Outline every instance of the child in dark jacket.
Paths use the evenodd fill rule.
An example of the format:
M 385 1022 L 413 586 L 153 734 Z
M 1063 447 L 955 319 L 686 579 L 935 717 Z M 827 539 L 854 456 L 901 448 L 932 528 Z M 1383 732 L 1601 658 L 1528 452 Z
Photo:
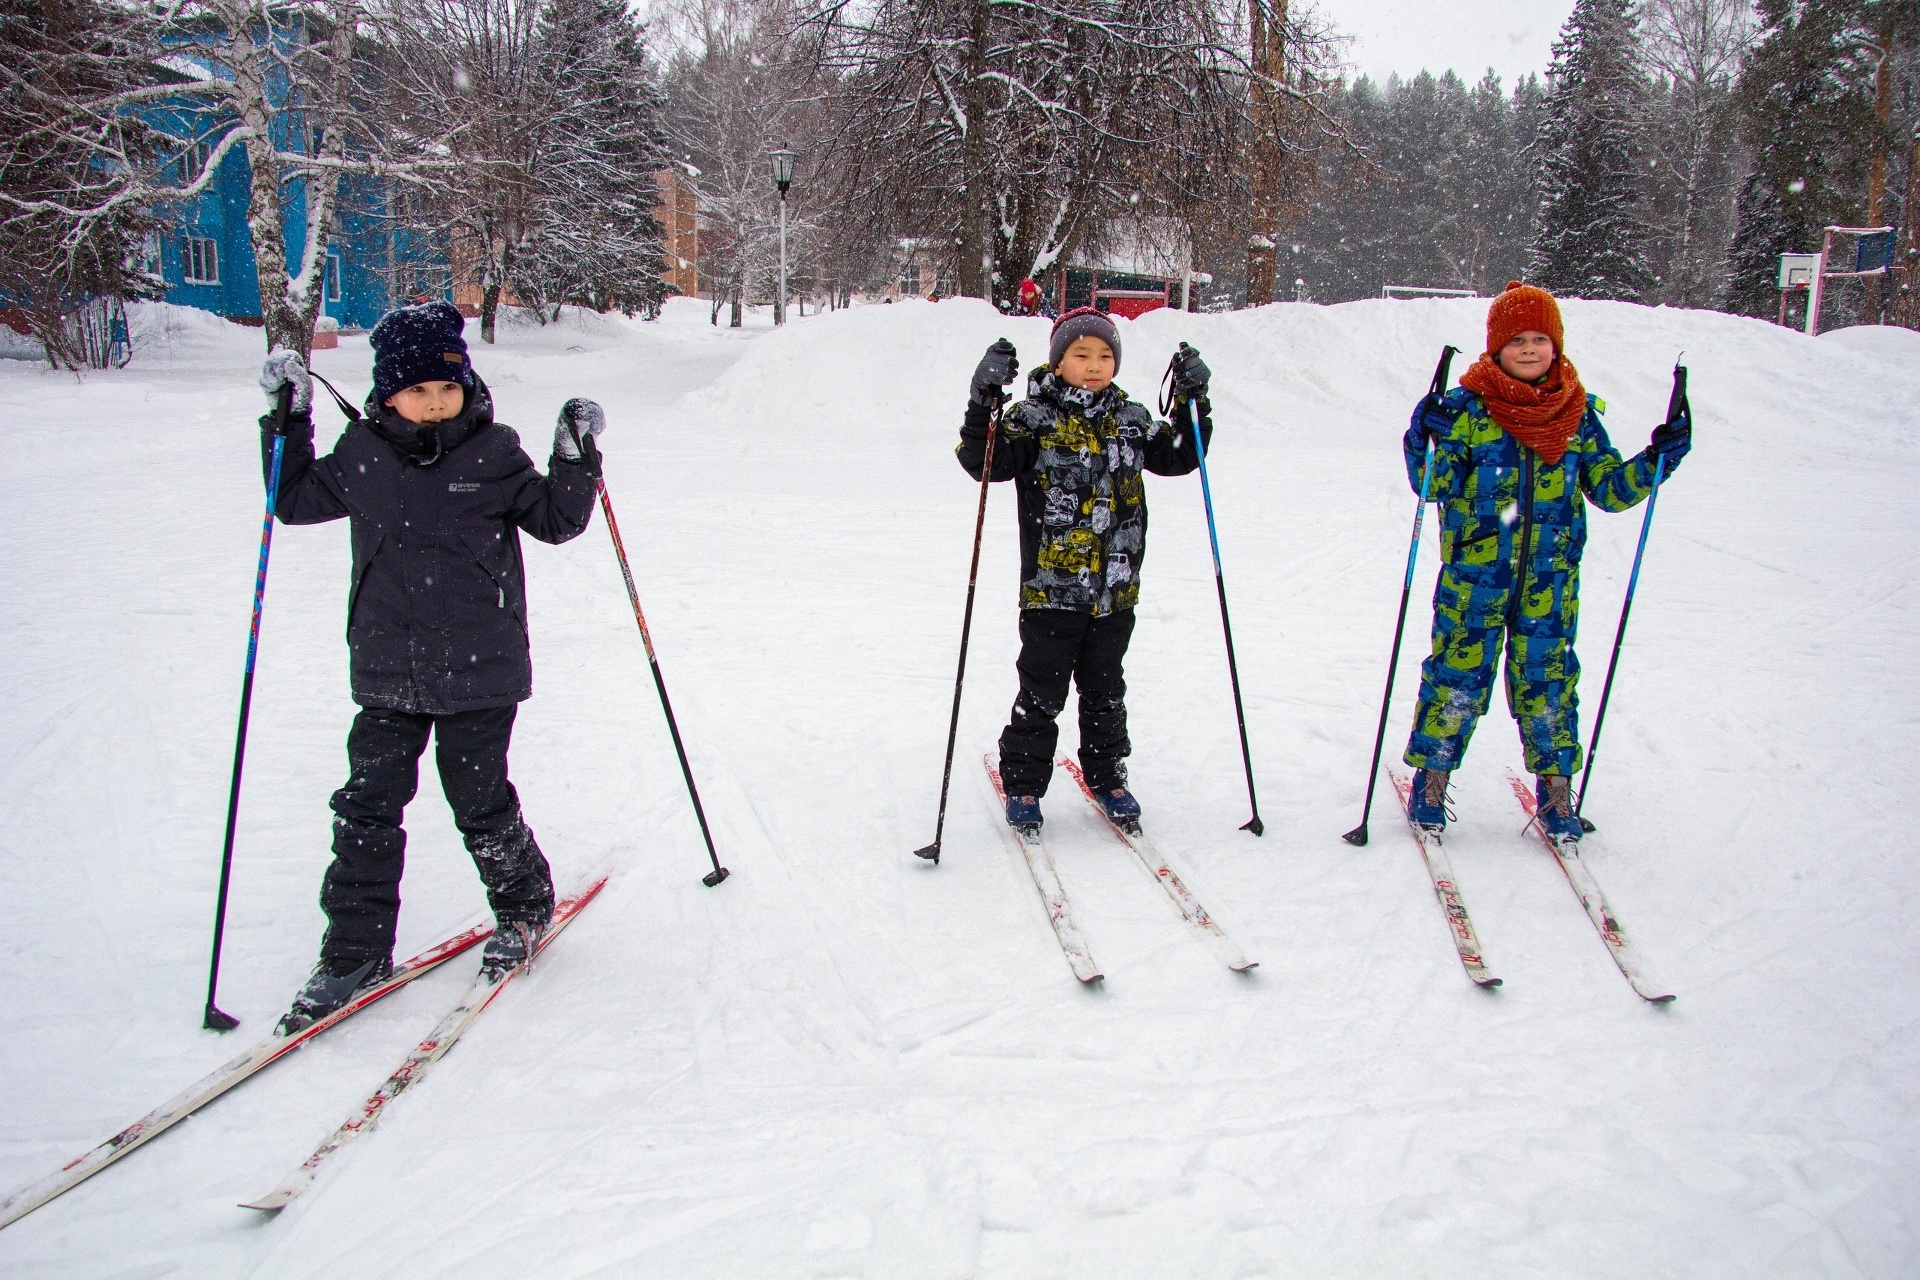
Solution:
M 354 558 L 346 618 L 353 698 L 361 707 L 348 737 L 349 781 L 333 795 L 333 855 L 320 892 L 328 922 L 318 965 L 279 1026 L 289 1034 L 328 1014 L 390 973 L 406 841 L 401 815 L 417 789 L 419 759 L 431 733 L 443 788 L 498 922 L 482 963 L 501 970 L 526 958 L 552 915 L 554 895 L 549 867 L 522 815 L 506 767 L 516 707 L 532 693 L 520 531 L 558 545 L 585 530 L 595 498 L 604 415 L 593 401 L 570 400 L 561 413 L 547 476 L 537 471 L 511 428 L 495 422 L 489 393 L 470 365 L 458 309 L 438 302 L 391 311 L 373 331 L 374 390 L 327 457 L 314 457 L 310 376 L 296 352 L 275 351 L 260 378 L 271 399 L 289 382 L 295 392 L 276 505 L 279 520 L 293 526 L 349 517 Z M 271 454 L 272 418 L 262 418 L 263 450 Z
M 1410 807 L 1412 821 L 1434 833 L 1444 830 L 1449 773 L 1459 766 L 1478 719 L 1488 710 L 1504 639 L 1506 700 L 1519 728 L 1527 769 L 1536 775 L 1537 810 L 1544 829 L 1556 839 L 1578 839 L 1582 830 L 1571 804 L 1570 779 L 1581 769 L 1577 688 L 1581 668 L 1573 649 L 1579 615 L 1579 566 L 1586 538 L 1586 503 L 1619 513 L 1646 499 L 1659 469 L 1669 476 L 1690 449 L 1691 423 L 1687 408 L 1655 430 L 1647 449 L 1627 460 L 1613 447 L 1600 418 L 1605 403 L 1587 393 L 1566 354 L 1561 314 L 1551 293 L 1515 281 L 1489 306 L 1486 350 L 1451 392 L 1421 401 L 1402 443 L 1409 481 L 1420 492 L 1431 440 L 1432 459 L 1426 497 L 1440 505 L 1442 566 L 1435 593 L 1431 656 L 1423 663 L 1416 721 L 1403 759 L 1416 769 Z
M 1209 370 L 1189 347 L 1175 363 L 1173 422 L 1161 422 L 1112 383 L 1122 356 L 1118 331 L 1107 316 L 1090 307 L 1067 312 L 1052 327 L 1048 364 L 1032 371 L 1027 398 L 1004 412 L 996 437 L 991 480 L 1015 480 L 1022 551 L 1020 691 L 998 746 L 1009 824 L 1036 829 L 1042 821 L 1039 803 L 1051 780 L 1058 728 L 1070 681 L 1079 691 L 1080 765 L 1094 797 L 1115 820 L 1138 819 L 1141 809 L 1127 787 L 1125 759 L 1129 755 L 1123 662 L 1134 626 L 1147 524 L 1143 472 L 1183 476 L 1199 466 L 1187 406 L 1197 403 L 1204 443 L 1210 445 Z M 976 370 L 957 454 L 962 466 L 980 480 L 988 427 L 1002 392 L 1017 373 L 1016 351 L 1004 338 L 989 348 Z

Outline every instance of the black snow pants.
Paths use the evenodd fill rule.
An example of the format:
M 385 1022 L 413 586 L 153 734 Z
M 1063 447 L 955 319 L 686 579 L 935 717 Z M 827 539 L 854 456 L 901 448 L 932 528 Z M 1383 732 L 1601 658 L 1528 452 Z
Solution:
M 1079 761 L 1090 788 L 1104 791 L 1126 784 L 1125 758 L 1131 753 L 1127 733 L 1123 663 L 1136 618 L 1133 609 L 1118 610 L 1104 617 L 1071 610 L 1035 609 L 1021 611 L 1019 629 L 1022 645 L 1017 667 L 1021 686 L 1008 723 L 999 740 L 1001 774 L 1008 795 L 1044 796 L 1049 786 L 1058 738 L 1057 718 L 1064 708 L 1070 681 L 1078 688 Z
M 406 838 L 401 822 L 405 807 L 417 793 L 419 760 L 432 733 L 442 787 L 498 920 L 546 924 L 555 902 L 549 866 L 522 817 L 517 794 L 507 776 L 507 756 L 516 705 L 435 716 L 364 707 L 356 716 L 348 740 L 350 780 L 332 796 L 334 859 L 324 877 L 320 902 L 329 922 L 322 948 L 322 958 L 359 961 L 390 955 L 395 939 Z

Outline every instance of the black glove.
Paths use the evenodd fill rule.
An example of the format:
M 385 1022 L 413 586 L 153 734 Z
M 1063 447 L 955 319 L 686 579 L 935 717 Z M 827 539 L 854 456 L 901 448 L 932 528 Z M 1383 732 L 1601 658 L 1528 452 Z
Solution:
M 1664 455 L 1669 465 L 1685 456 L 1690 449 L 1692 428 L 1691 423 L 1690 405 L 1683 399 L 1680 410 L 1672 418 L 1653 430 L 1648 451 L 1655 455 Z
M 1172 385 L 1176 398 L 1187 400 L 1197 400 L 1206 396 L 1210 379 L 1210 369 L 1201 358 L 1197 350 L 1182 342 L 1173 358 L 1171 374 Z
M 993 403 L 999 389 L 1012 383 L 1018 371 L 1017 353 L 1015 347 L 1004 337 L 999 339 L 986 350 L 973 375 L 970 390 L 970 400 L 977 404 L 987 405 Z

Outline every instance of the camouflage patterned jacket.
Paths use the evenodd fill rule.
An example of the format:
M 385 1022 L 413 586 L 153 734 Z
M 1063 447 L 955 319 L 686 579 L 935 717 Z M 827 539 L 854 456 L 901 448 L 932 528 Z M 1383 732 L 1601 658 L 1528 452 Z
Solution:
M 1101 617 L 1137 605 L 1147 526 L 1143 472 L 1181 476 L 1198 468 L 1185 401 L 1176 404 L 1173 423 L 1157 421 L 1146 407 L 1112 385 L 1093 395 L 1060 382 L 1043 364 L 1029 376 L 1028 398 L 1006 409 L 995 445 L 992 481 L 1015 480 L 1022 551 L 1021 609 L 1069 609 Z M 980 479 L 990 410 L 970 402 L 956 453 L 969 475 Z M 1207 401 L 1198 402 L 1204 443 L 1211 445 L 1212 429 Z

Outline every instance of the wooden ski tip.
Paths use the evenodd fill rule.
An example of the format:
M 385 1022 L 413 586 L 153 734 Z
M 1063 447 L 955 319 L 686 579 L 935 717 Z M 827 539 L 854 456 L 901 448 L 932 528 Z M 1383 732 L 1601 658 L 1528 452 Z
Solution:
M 294 1197 L 284 1191 L 276 1191 L 251 1202 L 242 1203 L 238 1207 L 257 1211 L 271 1215 L 276 1215 L 290 1203 Z
M 1346 842 L 1357 847 L 1366 846 L 1369 841 L 1368 826 L 1364 823 L 1343 835 L 1342 839 Z
M 1489 990 L 1501 987 L 1504 980 L 1496 976 L 1490 976 L 1485 978 L 1479 978 L 1473 979 L 1478 987 Z

